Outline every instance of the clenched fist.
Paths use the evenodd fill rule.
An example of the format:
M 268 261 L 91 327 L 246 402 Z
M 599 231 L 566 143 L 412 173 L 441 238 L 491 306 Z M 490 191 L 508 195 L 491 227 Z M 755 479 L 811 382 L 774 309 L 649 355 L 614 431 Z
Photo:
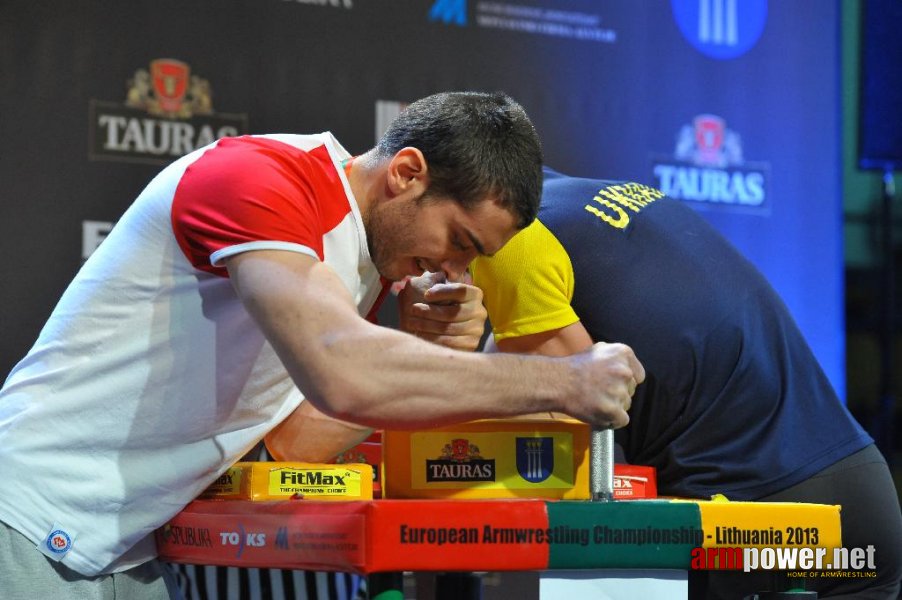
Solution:
M 575 374 L 573 381 L 575 388 L 566 408 L 565 412 L 578 419 L 600 428 L 612 427 L 619 428 L 626 426 L 629 422 L 628 411 L 637 386 L 645 380 L 645 370 L 629 346 L 617 343 L 597 343 L 586 352 L 570 356 Z
M 444 273 L 425 272 L 422 276 L 409 279 L 398 296 L 400 329 L 424 339 L 455 349 L 471 351 L 477 348 L 484 331 L 487 314 L 482 302 L 483 297 L 482 290 L 465 282 L 447 282 Z

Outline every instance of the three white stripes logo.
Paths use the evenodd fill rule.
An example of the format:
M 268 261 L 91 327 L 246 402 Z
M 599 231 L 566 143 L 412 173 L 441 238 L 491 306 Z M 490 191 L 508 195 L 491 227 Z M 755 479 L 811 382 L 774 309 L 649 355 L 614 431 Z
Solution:
M 738 42 L 738 33 L 737 0 L 699 0 L 699 8 L 698 37 L 700 42 L 726 46 L 735 46 Z

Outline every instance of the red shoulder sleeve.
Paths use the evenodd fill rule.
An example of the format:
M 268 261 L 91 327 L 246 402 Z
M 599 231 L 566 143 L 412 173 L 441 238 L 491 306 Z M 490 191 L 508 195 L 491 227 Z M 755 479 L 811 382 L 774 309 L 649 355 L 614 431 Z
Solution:
M 276 248 L 306 253 L 323 260 L 323 236 L 351 210 L 339 176 L 324 145 L 305 151 L 275 140 L 247 136 L 223 139 L 187 168 L 176 189 L 171 212 L 173 230 L 180 248 L 195 268 L 227 277 L 226 268 L 211 263 L 211 255 L 233 247 L 236 251 Z

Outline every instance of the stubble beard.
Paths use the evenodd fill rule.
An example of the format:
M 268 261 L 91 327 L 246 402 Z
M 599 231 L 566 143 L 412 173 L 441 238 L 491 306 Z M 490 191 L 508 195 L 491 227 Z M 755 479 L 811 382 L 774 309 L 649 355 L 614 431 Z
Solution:
M 382 205 L 377 204 L 372 206 L 366 215 L 362 215 L 370 258 L 381 276 L 392 281 L 399 281 L 408 276 L 407 267 L 396 263 L 405 259 L 410 260 L 421 251 L 416 238 L 415 225 L 421 216 L 420 207 L 428 195 L 424 193 L 419 198 L 403 201 L 399 204 L 390 201 Z
M 391 213 L 387 207 L 373 207 L 364 220 L 368 250 L 372 261 L 381 276 L 392 281 L 401 280 L 405 274 L 391 273 L 391 262 L 394 256 L 398 254 L 398 234 L 400 227 L 397 222 L 397 215 Z

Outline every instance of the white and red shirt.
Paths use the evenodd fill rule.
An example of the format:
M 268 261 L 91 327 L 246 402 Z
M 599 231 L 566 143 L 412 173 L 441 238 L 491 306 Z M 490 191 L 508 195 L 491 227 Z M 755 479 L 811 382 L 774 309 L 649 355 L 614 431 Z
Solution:
M 250 136 L 224 139 L 175 161 L 152 180 L 69 285 L 28 355 L 13 369 L 0 393 L 0 519 L 33 540 L 43 552 L 86 576 L 123 570 L 155 557 L 153 533 L 297 407 L 304 398 L 236 295 L 223 265 L 225 257 L 254 249 L 278 249 L 312 255 L 334 269 L 356 301 L 362 317 L 372 310 L 384 286 L 369 256 L 363 223 L 340 162 L 350 156 L 330 134 Z

